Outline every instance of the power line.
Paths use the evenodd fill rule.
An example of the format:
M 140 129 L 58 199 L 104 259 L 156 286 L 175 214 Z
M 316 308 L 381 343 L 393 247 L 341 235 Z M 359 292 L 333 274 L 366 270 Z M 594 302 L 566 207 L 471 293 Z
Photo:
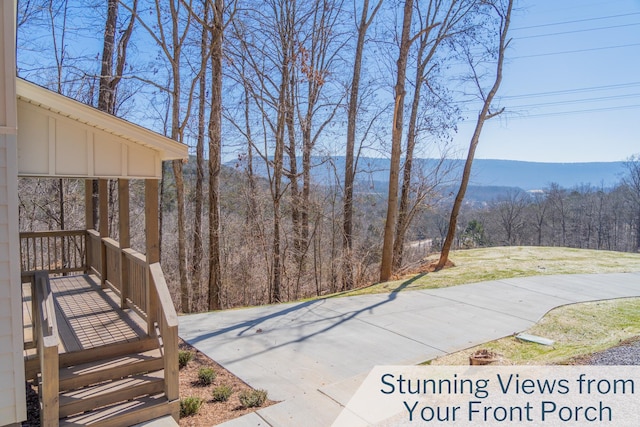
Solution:
M 605 112 L 623 110 L 640 108 L 640 104 L 633 105 L 619 106 L 610 107 L 606 107 L 593 109 L 577 110 L 566 111 L 560 112 L 542 113 L 527 115 L 519 116 L 515 116 L 509 117 L 510 120 L 515 119 L 522 119 L 544 117 L 551 117 L 569 115 L 574 114 L 578 114 L 598 112 Z
M 632 44 L 618 45 L 612 46 L 608 46 L 596 48 L 583 49 L 567 51 L 555 52 L 546 53 L 540 54 L 526 55 L 514 57 L 510 57 L 509 59 L 519 59 L 539 57 L 559 55 L 578 53 L 603 50 L 624 48 L 631 47 L 640 46 L 640 43 L 634 43 Z
M 592 31 L 603 30 L 636 26 L 640 25 L 640 23 L 630 23 L 632 24 L 611 25 L 613 26 L 599 27 L 582 29 L 567 31 L 559 32 L 542 34 L 527 36 L 519 37 L 515 37 L 514 40 L 519 40 L 536 38 L 552 36 L 561 35 L 572 34 Z
M 640 97 L 640 93 L 636 93 L 632 94 L 629 94 L 588 98 L 578 99 L 574 100 L 558 101 L 543 103 L 531 104 L 527 104 L 508 107 L 514 109 L 521 108 L 542 107 L 562 105 L 578 104 L 581 103 L 596 102 L 610 100 L 626 99 L 631 98 Z
M 597 86 L 570 89 L 544 92 L 515 95 L 505 96 L 501 97 L 501 99 L 518 99 L 535 97 L 554 96 L 556 95 L 571 94 L 604 90 L 627 88 L 631 87 L 640 86 L 640 82 L 631 82 L 625 83 L 611 85 Z
M 543 24 L 521 27 L 511 29 L 511 31 L 515 31 L 527 29 L 538 28 L 568 24 L 594 21 L 621 17 L 625 17 L 637 15 L 640 15 L 640 12 L 633 13 L 614 15 L 599 17 L 590 18 L 575 20 L 552 23 Z

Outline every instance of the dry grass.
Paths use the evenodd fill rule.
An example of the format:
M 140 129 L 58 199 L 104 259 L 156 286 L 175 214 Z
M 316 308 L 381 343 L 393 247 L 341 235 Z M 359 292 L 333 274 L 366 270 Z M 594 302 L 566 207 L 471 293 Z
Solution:
M 625 272 L 640 271 L 640 254 L 553 247 L 497 247 L 454 251 L 449 255 L 455 266 L 438 272 L 419 275 L 409 275 L 398 280 L 377 284 L 340 295 L 358 295 L 390 292 L 396 290 L 409 290 L 445 287 L 491 280 L 541 275 Z M 438 257 L 434 256 L 427 259 L 425 264 Z
M 555 341 L 552 347 L 518 340 L 513 336 L 507 337 L 435 359 L 426 363 L 434 365 L 469 365 L 469 355 L 482 348 L 497 353 L 502 357 L 495 364 L 503 365 L 521 365 L 525 364 L 536 365 L 565 364 L 582 357 L 617 345 L 629 339 L 640 335 L 640 297 L 623 299 L 576 304 L 560 307 L 550 311 L 543 319 L 526 332 L 530 334 L 544 337 Z

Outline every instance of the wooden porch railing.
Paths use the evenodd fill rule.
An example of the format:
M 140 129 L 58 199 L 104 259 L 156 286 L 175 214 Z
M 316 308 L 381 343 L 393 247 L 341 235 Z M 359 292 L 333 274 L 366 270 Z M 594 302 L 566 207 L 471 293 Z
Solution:
M 162 269 L 159 263 L 154 263 L 149 266 L 150 277 L 149 296 L 149 324 L 157 327 L 157 334 L 161 340 L 161 350 L 163 351 L 165 384 L 165 394 L 168 400 L 172 401 L 179 398 L 178 350 L 178 318 L 166 284 Z
M 38 389 L 40 393 L 42 426 L 58 427 L 59 411 L 59 358 L 58 354 L 59 338 L 52 294 L 49 281 L 49 273 L 45 271 L 38 271 L 31 275 L 34 321 L 34 329 L 41 375 Z
M 123 251 L 127 265 L 127 304 L 144 318 L 148 318 L 149 268 L 145 256 L 134 250 L 130 249 L 124 249 Z
M 87 253 L 88 257 L 87 262 L 87 272 L 92 272 L 100 276 L 102 275 L 102 268 L 101 245 L 101 238 L 99 233 L 95 230 L 86 230 L 87 240 L 86 238 L 88 250 Z
M 105 248 L 106 269 L 102 272 L 104 272 L 103 280 L 109 285 L 120 295 L 122 295 L 121 264 L 121 253 L 119 243 L 113 239 L 109 238 L 103 238 L 102 241 Z
M 23 272 L 41 271 L 45 270 L 52 274 L 59 274 L 75 272 L 82 272 L 87 270 L 86 255 L 86 232 L 82 230 L 63 230 L 61 231 L 29 232 L 20 233 L 21 266 Z

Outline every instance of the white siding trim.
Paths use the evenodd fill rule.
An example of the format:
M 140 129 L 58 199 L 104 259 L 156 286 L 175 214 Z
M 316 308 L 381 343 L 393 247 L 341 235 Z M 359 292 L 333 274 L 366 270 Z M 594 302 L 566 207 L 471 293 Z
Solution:
M 11 315 L 13 331 L 14 369 L 14 388 L 16 407 L 17 421 L 26 419 L 26 401 L 24 392 L 25 374 L 24 370 L 23 349 L 24 344 L 22 314 L 21 278 L 19 252 L 19 224 L 18 201 L 17 138 L 12 135 L 7 137 L 6 151 L 7 155 L 7 163 L 6 167 L 7 175 L 9 247 L 13 249 L 9 254 L 9 262 L 11 286 L 10 296 L 11 300 Z

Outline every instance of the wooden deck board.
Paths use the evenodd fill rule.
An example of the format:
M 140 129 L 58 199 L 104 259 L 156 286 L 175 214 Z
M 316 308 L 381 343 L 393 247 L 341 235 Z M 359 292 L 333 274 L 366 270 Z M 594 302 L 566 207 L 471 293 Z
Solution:
M 60 353 L 73 352 L 118 343 L 136 341 L 146 336 L 142 319 L 136 319 L 137 315 L 127 310 L 122 310 L 117 303 L 117 299 L 112 291 L 102 289 L 91 276 L 84 275 L 51 278 L 51 287 L 54 297 L 56 316 L 61 342 Z M 25 340 L 31 337 L 31 302 L 29 292 L 29 284 L 23 294 L 23 315 L 25 327 Z

